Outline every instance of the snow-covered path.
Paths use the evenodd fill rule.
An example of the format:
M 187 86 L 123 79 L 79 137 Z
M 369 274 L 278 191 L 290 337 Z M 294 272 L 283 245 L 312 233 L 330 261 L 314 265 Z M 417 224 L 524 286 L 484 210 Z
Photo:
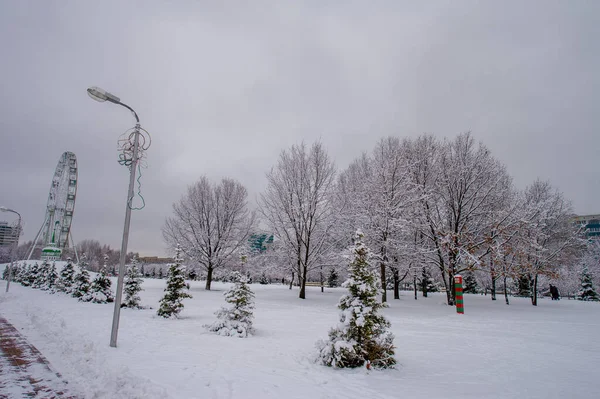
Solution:
M 62 379 L 60 375 L 53 371 L 47 361 L 36 348 L 31 346 L 6 319 L 0 316 L 0 398 L 15 399 L 27 397 L 52 399 L 57 398 L 74 398 L 69 395 L 67 383 Z
M 138 311 L 122 309 L 118 349 L 108 347 L 113 306 L 78 302 L 63 294 L 52 295 L 14 284 L 9 295 L 0 294 L 0 312 L 43 352 L 81 397 L 110 398 L 363 398 L 584 398 L 595 397 L 600 391 L 600 380 L 596 377 L 600 356 L 600 304 L 564 300 L 555 302 L 543 298 L 535 309 L 527 299 L 513 298 L 510 307 L 480 295 L 467 295 L 465 301 L 466 315 L 460 316 L 444 303 L 444 296 L 437 294 L 416 301 L 404 292 L 401 300 L 392 301 L 385 311 L 396 337 L 398 368 L 386 371 L 334 370 L 312 363 L 315 341 L 326 337 L 328 329 L 338 321 L 336 302 L 344 290 L 309 288 L 307 300 L 298 300 L 297 291 L 278 285 L 251 285 L 256 292 L 255 336 L 245 339 L 222 337 L 208 333 L 202 326 L 214 320 L 213 312 L 223 305 L 223 290 L 229 285 L 216 283 L 212 292 L 203 291 L 203 282 L 192 282 L 192 299 L 186 300 L 181 320 L 166 320 L 154 315 L 165 281 L 148 279 L 144 282 L 143 303 L 156 308 Z

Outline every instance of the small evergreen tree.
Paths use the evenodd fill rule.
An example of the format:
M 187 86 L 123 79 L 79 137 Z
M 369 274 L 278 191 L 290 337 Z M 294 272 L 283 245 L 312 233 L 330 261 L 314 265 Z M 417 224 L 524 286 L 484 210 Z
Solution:
M 67 263 L 62 269 L 59 275 L 59 280 L 57 286 L 60 291 L 67 293 L 71 293 L 72 291 L 75 280 L 75 268 L 72 262 L 71 258 L 67 258 Z
M 134 256 L 132 260 L 132 264 L 128 267 L 125 278 L 124 287 L 125 299 L 121 306 L 124 307 L 138 309 L 143 308 L 140 304 L 140 299 L 139 292 L 142 291 L 141 284 L 144 282 L 141 278 L 141 274 L 137 268 L 137 258 Z
M 33 266 L 32 266 L 28 264 L 23 269 L 21 273 L 21 285 L 27 287 L 31 286 L 32 283 L 34 279 L 32 272 Z
M 46 276 L 49 270 L 50 266 L 48 262 L 44 261 L 39 267 L 35 268 L 36 264 L 32 269 L 32 273 L 33 281 L 30 287 L 38 289 L 45 285 L 46 280 Z
M 9 270 L 11 269 L 10 265 L 7 264 L 4 269 L 2 275 L 2 279 L 4 280 L 8 280 L 8 278 Z M 10 279 L 13 280 L 14 282 L 14 279 Z M 14 268 L 14 265 L 13 266 Z
M 111 288 L 112 282 L 107 276 L 107 265 L 108 264 L 104 263 L 99 272 L 94 279 L 91 284 L 90 289 L 87 295 L 80 300 L 86 301 L 90 301 L 96 303 L 109 303 L 114 301 L 113 292 L 112 294 Z M 105 254 L 105 263 L 108 258 Z
M 45 279 L 44 283 L 40 288 L 44 290 L 50 291 L 51 293 L 55 293 L 57 288 L 56 287 L 58 279 L 58 275 L 55 262 L 52 262 L 52 264 L 48 264 L 47 271 L 45 274 Z
M 72 287 L 71 295 L 76 298 L 78 298 L 81 300 L 85 300 L 81 298 L 87 299 L 88 294 L 90 290 L 91 283 L 90 282 L 90 276 L 88 271 L 84 267 L 80 267 L 78 272 L 74 275 L 74 283 Z M 82 261 L 82 265 L 84 264 Z
M 151 276 L 152 278 L 156 278 L 156 268 L 153 268 L 152 271 Z
M 181 265 L 182 259 L 180 255 L 182 253 L 179 244 L 176 249 L 176 254 L 174 259 L 175 263 L 171 264 L 168 272 L 167 285 L 164 296 L 160 301 L 160 306 L 157 312 L 158 315 L 166 318 L 173 317 L 177 317 L 183 308 L 183 299 L 192 297 L 186 290 L 190 288 L 186 284 L 184 279 L 185 273 L 185 267 Z
M 339 277 L 337 271 L 336 272 L 335 268 L 331 268 L 328 277 L 327 281 L 330 288 L 338 287 L 339 285 Z
M 516 285 L 517 291 L 516 296 L 523 297 L 531 297 L 530 284 L 530 279 L 528 275 L 520 275 L 516 280 Z
M 247 283 L 247 279 L 239 272 L 233 272 L 233 278 L 235 282 L 233 287 L 224 294 L 226 302 L 232 307 L 224 307 L 215 313 L 219 319 L 211 325 L 205 325 L 205 327 L 219 335 L 245 338 L 253 333 L 253 322 L 254 294 Z
M 269 278 L 267 276 L 265 271 L 263 271 L 259 279 L 259 284 L 265 285 L 270 284 Z M 235 280 L 233 281 L 236 281 L 240 278 L 236 275 L 234 277 Z M 237 273 L 236 271 L 235 273 Z
M 163 279 L 163 271 L 162 267 L 160 267 L 158 273 L 158 277 L 159 279 Z
M 475 277 L 473 272 L 471 271 L 466 271 L 468 272 L 464 273 L 464 278 L 463 282 L 464 286 L 463 291 L 465 293 L 470 293 L 475 294 L 479 292 L 479 288 Z
M 393 335 L 388 330 L 390 324 L 383 315 L 379 315 L 379 310 L 386 306 L 378 301 L 378 297 L 381 293 L 381 286 L 379 280 L 369 264 L 370 251 L 363 243 L 363 235 L 361 231 L 357 231 L 355 235 L 355 245 L 352 251 L 352 260 L 349 267 L 349 278 L 343 285 L 350 292 L 340 298 L 338 307 L 341 311 L 340 318 L 340 324 L 330 330 L 328 340 L 318 342 L 319 360 L 324 365 L 342 368 L 349 367 L 359 367 L 368 362 L 375 368 L 386 368 L 395 366 Z
M 577 300 L 588 301 L 599 301 L 600 298 L 593 285 L 592 277 L 588 269 L 587 265 L 584 264 L 581 274 L 581 288 L 577 296 Z
M 189 271 L 188 276 L 188 278 L 193 281 L 195 281 L 196 280 L 198 276 L 197 271 L 193 268 Z

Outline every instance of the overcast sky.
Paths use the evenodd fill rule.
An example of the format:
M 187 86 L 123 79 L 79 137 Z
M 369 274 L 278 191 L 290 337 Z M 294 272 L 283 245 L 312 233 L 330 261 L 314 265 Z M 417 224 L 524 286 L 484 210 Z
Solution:
M 596 161 L 600 153 L 600 2 L 596 1 L 314 1 L 299 2 L 105 1 L 0 1 L 0 204 L 22 212 L 26 239 L 33 239 L 43 221 L 49 188 L 58 159 L 65 150 L 75 152 L 79 167 L 79 184 L 72 232 L 75 240 L 92 238 L 120 249 L 129 171 L 117 163 L 116 141 L 120 134 L 135 124 L 132 115 L 120 106 L 92 101 L 85 92 L 88 86 L 101 86 L 134 108 L 153 139 L 141 181 L 147 208 L 133 213 L 129 249 L 147 255 L 166 255 L 160 229 L 173 204 L 199 176 L 236 178 L 249 188 L 251 204 L 266 185 L 265 174 L 276 161 L 280 150 L 298 142 L 321 139 L 340 169 L 385 135 L 416 136 L 425 131 L 444 138 L 469 130 L 506 164 L 519 189 L 538 178 L 548 179 L 571 199 L 577 213 L 600 213 L 600 172 Z

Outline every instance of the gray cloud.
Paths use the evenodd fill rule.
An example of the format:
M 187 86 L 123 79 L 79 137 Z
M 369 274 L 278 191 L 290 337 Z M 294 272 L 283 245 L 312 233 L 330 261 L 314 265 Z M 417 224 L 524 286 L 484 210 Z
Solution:
M 142 180 L 147 208 L 133 214 L 130 249 L 147 254 L 164 254 L 160 227 L 187 186 L 204 173 L 215 179 L 225 176 L 235 177 L 249 188 L 253 199 L 265 186 L 264 173 L 274 164 L 280 150 L 296 142 L 322 140 L 341 169 L 384 135 L 415 136 L 423 132 L 449 137 L 469 129 L 505 163 L 520 188 L 539 177 L 549 179 L 571 198 L 578 213 L 599 212 L 600 182 L 595 161 L 600 142 L 597 106 L 600 87 L 599 3 L 589 1 L 477 1 L 399 2 L 273 2 L 231 3 L 127 1 L 0 2 L 0 44 L 2 51 L 0 89 L 1 203 L 22 212 L 26 225 L 26 239 L 32 239 L 43 219 L 50 181 L 59 155 L 68 150 L 78 154 L 80 177 L 73 232 L 76 239 L 95 238 L 119 248 L 128 178 L 126 169 L 116 163 L 116 139 L 133 124 L 133 117 L 123 108 L 91 101 L 84 91 L 94 84 L 113 92 L 136 109 L 153 138 Z

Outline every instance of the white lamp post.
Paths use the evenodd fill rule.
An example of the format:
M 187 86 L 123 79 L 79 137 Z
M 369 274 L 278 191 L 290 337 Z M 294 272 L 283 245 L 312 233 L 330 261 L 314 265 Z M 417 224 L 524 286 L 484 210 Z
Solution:
M 8 274 L 6 287 L 6 291 L 8 293 L 11 280 L 11 276 L 13 272 L 13 265 L 18 247 L 18 243 L 21 231 L 21 216 L 18 212 L 3 206 L 0 206 L 0 212 L 10 212 L 14 213 L 18 215 L 17 234 L 16 238 L 11 255 L 11 259 L 10 263 L 8 267 Z
M 122 106 L 130 110 L 134 115 L 136 119 L 136 125 L 134 133 L 134 144 L 132 160 L 130 167 L 130 177 L 126 207 L 125 219 L 119 265 L 119 270 L 112 326 L 110 344 L 111 347 L 117 347 L 117 341 L 123 286 L 123 282 L 125 271 L 125 260 L 127 251 L 131 214 L 131 202 L 133 197 L 136 169 L 138 161 L 140 126 L 138 115 L 131 107 L 121 102 L 119 98 L 97 87 L 91 87 L 87 89 L 88 95 L 93 99 L 100 102 L 108 101 Z

